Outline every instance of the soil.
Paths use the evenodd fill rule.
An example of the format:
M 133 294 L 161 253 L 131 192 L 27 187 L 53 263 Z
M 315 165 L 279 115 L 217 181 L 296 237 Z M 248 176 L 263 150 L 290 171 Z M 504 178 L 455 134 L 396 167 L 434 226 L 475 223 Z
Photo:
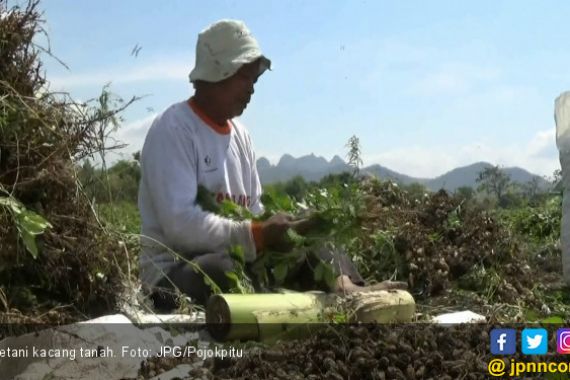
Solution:
M 302 342 L 288 342 L 267 351 L 254 352 L 246 358 L 232 360 L 225 369 L 214 366 L 215 378 L 282 379 L 459 379 L 480 379 L 486 370 L 489 339 L 486 329 L 476 325 L 445 328 L 418 324 L 390 326 L 384 325 L 363 325 L 330 327 Z
M 505 374 L 509 374 L 513 363 L 534 361 L 563 362 L 565 357 L 556 353 L 556 325 L 545 326 L 549 335 L 549 353 L 539 358 L 523 355 L 519 352 L 505 357 L 493 356 L 490 352 L 490 332 L 493 327 L 513 328 L 521 330 L 523 326 L 514 324 L 501 326 L 485 324 L 474 324 L 447 326 L 423 324 L 371 325 L 330 325 L 302 340 L 280 342 L 273 346 L 246 348 L 243 357 L 226 359 L 208 359 L 202 363 L 195 358 L 181 359 L 152 359 L 142 364 L 139 379 L 149 379 L 183 363 L 192 363 L 194 366 L 183 379 L 332 379 L 385 379 L 389 380 L 442 379 L 446 380 L 465 379 L 489 379 L 488 365 L 491 359 L 503 358 L 505 362 Z M 523 378 L 543 378 L 540 373 L 529 374 Z

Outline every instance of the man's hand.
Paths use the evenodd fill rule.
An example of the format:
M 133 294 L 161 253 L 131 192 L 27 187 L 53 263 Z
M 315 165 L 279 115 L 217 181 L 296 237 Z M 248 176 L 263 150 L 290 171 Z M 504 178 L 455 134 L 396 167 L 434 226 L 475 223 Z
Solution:
M 298 234 L 303 236 L 312 235 L 325 235 L 329 233 L 332 226 L 323 219 L 322 215 L 316 213 L 302 219 L 294 220 L 292 216 L 284 213 L 278 213 L 265 221 L 256 224 L 254 236 L 258 249 L 264 249 L 283 253 L 291 251 L 294 247 L 295 243 L 290 239 L 287 233 L 290 228 Z
M 261 233 L 263 244 L 263 248 L 269 250 L 280 252 L 287 252 L 291 251 L 295 244 L 288 238 L 287 232 L 291 226 L 292 216 L 282 213 L 278 213 L 261 223 Z
M 305 235 L 315 228 L 315 225 L 314 221 L 308 218 L 303 218 L 305 219 L 301 219 L 290 222 L 290 226 L 294 231 L 300 235 L 304 236 Z
M 305 218 L 293 221 L 290 223 L 291 227 L 294 231 L 300 235 L 304 236 L 316 234 L 319 235 L 325 235 L 329 233 L 332 227 L 332 225 L 323 218 L 321 214 L 315 213 Z

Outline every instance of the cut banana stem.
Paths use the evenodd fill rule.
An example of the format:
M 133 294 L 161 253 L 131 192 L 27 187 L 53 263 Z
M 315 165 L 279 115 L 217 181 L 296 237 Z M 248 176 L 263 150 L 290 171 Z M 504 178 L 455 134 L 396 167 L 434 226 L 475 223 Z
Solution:
M 412 321 L 415 314 L 415 303 L 411 294 L 403 290 L 383 290 L 369 292 L 355 293 L 345 296 L 321 293 L 301 293 L 293 292 L 281 294 L 222 294 L 211 296 L 206 311 L 206 321 L 211 335 L 219 341 L 238 340 L 258 340 L 269 341 L 292 331 L 306 331 L 309 324 L 330 322 L 334 316 L 340 314 L 346 316 L 345 320 L 349 322 L 372 322 L 383 323 Z

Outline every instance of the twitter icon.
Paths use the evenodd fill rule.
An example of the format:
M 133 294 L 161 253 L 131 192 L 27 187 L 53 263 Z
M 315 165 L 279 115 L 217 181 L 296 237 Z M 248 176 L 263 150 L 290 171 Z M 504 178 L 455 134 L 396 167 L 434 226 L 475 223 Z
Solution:
M 547 353 L 548 349 L 548 335 L 547 331 L 543 328 L 527 328 L 522 331 L 521 340 L 522 349 L 522 353 L 526 355 L 543 355 Z

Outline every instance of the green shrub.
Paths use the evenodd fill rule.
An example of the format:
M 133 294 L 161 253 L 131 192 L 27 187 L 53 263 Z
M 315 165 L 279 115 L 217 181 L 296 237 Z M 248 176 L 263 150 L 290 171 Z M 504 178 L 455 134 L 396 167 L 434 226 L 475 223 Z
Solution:
M 510 210 L 505 210 L 498 214 L 501 218 L 514 232 L 527 238 L 531 241 L 539 243 L 540 242 L 551 241 L 559 239 L 560 235 L 562 208 L 562 196 L 554 196 L 537 206 L 525 206 Z

